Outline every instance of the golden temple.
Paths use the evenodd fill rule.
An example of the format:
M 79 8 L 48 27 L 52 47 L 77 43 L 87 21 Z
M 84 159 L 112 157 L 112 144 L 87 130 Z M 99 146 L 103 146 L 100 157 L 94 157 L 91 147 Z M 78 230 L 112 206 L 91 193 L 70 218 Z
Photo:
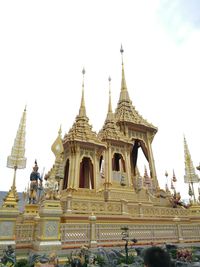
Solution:
M 71 128 L 62 139 L 61 128 L 58 132 L 58 136 L 52 146 L 52 151 L 55 156 L 55 162 L 51 169 L 45 176 L 45 182 L 43 193 L 38 197 L 35 203 L 27 202 L 23 212 L 19 212 L 15 182 L 17 169 L 24 168 L 26 160 L 24 156 L 25 117 L 26 109 L 24 111 L 22 119 L 11 155 L 8 159 L 8 166 L 14 169 L 13 185 L 8 193 L 0 210 L 0 250 L 4 249 L 8 244 L 15 246 L 17 250 L 30 251 L 55 251 L 59 253 L 67 249 L 78 248 L 84 245 L 92 248 L 106 246 L 106 247 L 119 246 L 123 244 L 121 227 L 125 226 L 129 228 L 129 239 L 137 238 L 138 244 L 143 244 L 171 242 L 177 243 L 182 242 L 200 242 L 200 209 L 197 201 L 188 207 L 181 205 L 168 189 L 160 189 L 157 177 L 152 148 L 152 144 L 157 128 L 142 117 L 135 108 L 130 99 L 126 83 L 123 56 L 123 51 L 121 47 L 122 59 L 122 66 L 121 89 L 118 103 L 115 112 L 113 112 L 111 102 L 111 81 L 109 77 L 109 98 L 107 115 L 103 126 L 98 134 L 93 131 L 86 113 L 86 108 L 84 94 L 84 80 L 85 70 L 83 70 L 82 96 L 79 111 Z M 143 153 L 148 165 L 144 171 L 144 175 L 140 174 L 137 165 L 138 153 L 139 149 Z M 189 164 L 192 159 L 187 157 Z

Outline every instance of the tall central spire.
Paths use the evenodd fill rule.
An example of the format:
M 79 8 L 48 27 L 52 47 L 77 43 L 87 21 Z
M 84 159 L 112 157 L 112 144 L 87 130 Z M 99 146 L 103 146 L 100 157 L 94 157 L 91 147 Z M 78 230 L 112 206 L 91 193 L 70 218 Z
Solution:
M 126 122 L 131 123 L 138 125 L 142 125 L 150 129 L 150 131 L 157 132 L 157 128 L 150 123 L 147 122 L 137 111 L 133 105 L 131 100 L 130 99 L 126 83 L 125 77 L 124 64 L 123 55 L 124 51 L 122 45 L 120 51 L 121 52 L 122 62 L 122 69 L 121 88 L 120 95 L 119 99 L 115 113 L 115 117 L 118 124 Z
M 82 94 L 81 103 L 79 111 L 79 116 L 83 117 L 86 116 L 85 102 L 84 97 L 84 80 L 85 70 L 83 67 L 82 73 L 83 77 L 82 86 Z
M 125 79 L 124 64 L 123 55 L 124 51 L 122 46 L 121 44 L 120 53 L 121 51 L 122 63 L 122 75 L 121 86 L 120 101 L 121 101 L 125 100 L 130 101 L 129 95 L 127 89 L 126 81 Z

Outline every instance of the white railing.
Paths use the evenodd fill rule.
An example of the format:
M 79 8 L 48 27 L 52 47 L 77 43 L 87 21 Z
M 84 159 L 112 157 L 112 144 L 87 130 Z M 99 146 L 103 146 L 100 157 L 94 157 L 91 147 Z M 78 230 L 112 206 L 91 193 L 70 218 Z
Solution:
M 60 229 L 61 237 L 61 242 L 64 243 L 75 243 L 73 244 L 80 243 L 89 243 L 90 237 L 90 231 L 89 224 L 85 224 L 81 223 L 80 224 L 76 223 L 72 224 L 65 223 L 61 223 Z
M 181 230 L 181 234 L 183 238 L 183 240 L 188 240 L 186 241 L 191 240 L 191 241 L 194 240 L 199 240 L 200 238 L 200 226 L 199 224 L 195 224 L 187 225 L 189 224 L 184 224 L 180 226 Z
M 200 241 L 200 224 L 151 224 L 141 225 L 143 224 L 130 223 L 125 225 L 119 224 L 106 223 L 102 224 L 96 222 L 96 225 L 94 222 L 95 235 L 97 244 L 102 245 L 112 246 L 114 244 L 119 244 L 122 240 L 122 231 L 121 227 L 126 226 L 128 227 L 129 239 L 137 239 L 139 243 L 143 243 L 158 242 L 162 243 L 167 241 L 172 242 L 179 242 L 180 239 L 187 242 L 195 242 Z M 90 234 L 91 232 L 91 222 L 88 221 L 88 223 L 60 223 L 60 236 L 62 245 L 73 245 L 84 244 L 89 245 L 91 240 Z M 31 223 L 26 223 L 22 224 L 16 224 L 16 242 L 19 247 L 21 245 L 29 247 L 32 245 L 35 238 L 34 236 L 36 233 L 35 225 Z
M 176 225 L 153 225 L 149 224 L 149 225 L 127 224 L 129 235 L 129 239 L 133 239 L 136 238 L 139 242 L 157 241 L 157 242 L 165 240 L 174 240 L 178 241 L 178 236 L 177 229 Z M 118 224 L 111 225 L 107 224 L 97 224 L 96 226 L 97 238 L 97 242 L 115 241 L 119 241 L 122 240 L 122 231 L 121 229 L 122 225 Z

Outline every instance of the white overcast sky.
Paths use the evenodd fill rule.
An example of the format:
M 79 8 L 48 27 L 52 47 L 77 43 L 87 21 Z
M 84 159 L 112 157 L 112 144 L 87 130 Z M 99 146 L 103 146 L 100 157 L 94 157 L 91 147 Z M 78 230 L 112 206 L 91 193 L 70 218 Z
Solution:
M 60 124 L 64 135 L 72 125 L 79 109 L 81 96 L 82 71 L 83 65 L 86 69 L 85 80 L 85 95 L 86 111 L 94 130 L 98 132 L 102 126 L 106 116 L 108 103 L 108 76 L 111 75 L 112 105 L 115 110 L 120 93 L 121 71 L 121 64 L 120 45 L 123 44 L 126 81 L 130 97 L 135 107 L 144 118 L 159 128 L 152 144 L 158 178 L 162 188 L 165 184 L 165 170 L 167 170 L 171 179 L 173 168 L 178 179 L 177 188 L 187 198 L 187 185 L 183 183 L 184 165 L 183 134 L 185 134 L 193 161 L 195 167 L 200 162 L 200 133 L 199 122 L 200 98 L 199 94 L 200 84 L 200 1 L 196 0 L 151 1 L 135 0 L 126 1 L 108 0 L 97 1 L 93 0 L 53 1 L 49 0 L 19 1 L 14 1 L 0 1 L 0 119 L 1 128 L 0 143 L 0 190 L 8 190 L 12 184 L 13 170 L 6 167 L 7 156 L 10 155 L 24 107 L 27 106 L 26 149 L 27 164 L 26 169 L 17 171 L 17 190 L 22 192 L 28 183 L 34 160 L 37 159 L 41 172 L 44 166 L 47 173 L 54 161 L 54 157 L 51 151 L 51 146 L 57 136 Z

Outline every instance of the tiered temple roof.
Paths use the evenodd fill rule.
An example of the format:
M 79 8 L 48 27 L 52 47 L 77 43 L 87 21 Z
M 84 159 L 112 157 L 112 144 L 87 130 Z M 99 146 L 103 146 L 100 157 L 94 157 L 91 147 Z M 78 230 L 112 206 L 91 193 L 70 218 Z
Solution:
M 130 99 L 129 94 L 127 88 L 125 77 L 124 68 L 123 57 L 122 60 L 122 72 L 121 89 L 120 96 L 117 107 L 115 113 L 115 117 L 117 122 L 123 122 L 132 123 L 136 125 L 144 126 L 150 130 L 156 133 L 157 131 L 157 127 L 154 126 L 142 117 L 138 112 L 133 105 L 131 100 Z M 123 49 L 121 46 L 121 52 L 123 55 Z

